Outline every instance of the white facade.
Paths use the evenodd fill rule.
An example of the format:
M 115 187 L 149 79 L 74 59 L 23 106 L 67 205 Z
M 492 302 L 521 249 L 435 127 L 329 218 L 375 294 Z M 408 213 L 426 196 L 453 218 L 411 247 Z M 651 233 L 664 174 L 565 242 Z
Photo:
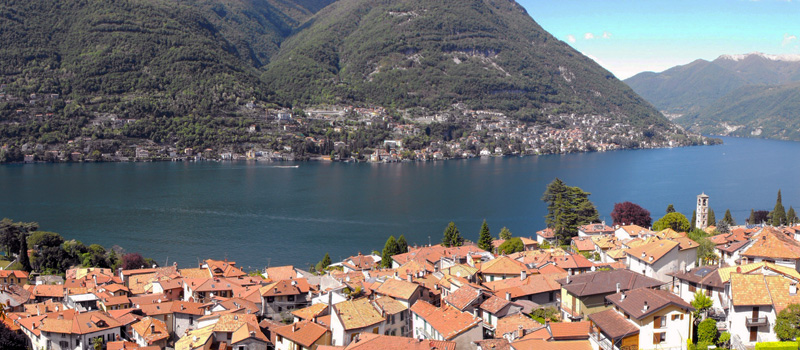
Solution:
M 480 323 L 477 324 L 469 329 L 450 339 L 446 339 L 422 317 L 412 312 L 412 320 L 413 338 L 418 339 L 425 339 L 456 342 L 456 349 L 469 349 L 473 348 L 472 342 L 483 339 L 483 328 Z
M 358 333 L 364 332 L 378 334 L 385 334 L 385 321 L 376 324 L 361 328 L 346 330 L 335 309 L 336 308 L 332 308 L 333 312 L 331 319 L 331 325 L 330 325 L 332 345 L 337 346 L 344 346 L 349 344 Z
M 733 306 L 729 311 L 728 319 L 729 325 L 729 330 L 732 336 L 738 336 L 743 343 L 748 346 L 753 346 L 757 342 L 766 342 L 779 341 L 773 330 L 775 323 L 776 315 L 771 305 L 763 305 L 761 306 Z M 751 324 L 759 324 L 755 326 L 748 327 L 748 318 Z M 753 318 L 756 313 L 753 308 L 758 308 L 757 314 L 757 318 Z M 755 340 L 751 342 L 751 335 L 755 336 Z
M 94 338 L 102 338 L 104 343 L 116 340 L 120 335 L 120 328 L 114 328 L 92 333 L 82 335 L 76 334 L 70 334 L 47 332 L 43 331 L 37 336 L 22 326 L 23 333 L 30 339 L 33 349 L 66 350 L 94 350 L 93 344 Z
M 666 274 L 673 272 L 684 271 L 695 267 L 696 257 L 697 252 L 696 249 L 687 249 L 682 251 L 677 246 L 659 259 L 653 262 L 642 260 L 629 254 L 627 256 L 627 265 L 630 270 L 667 283 L 672 282 L 672 277 Z

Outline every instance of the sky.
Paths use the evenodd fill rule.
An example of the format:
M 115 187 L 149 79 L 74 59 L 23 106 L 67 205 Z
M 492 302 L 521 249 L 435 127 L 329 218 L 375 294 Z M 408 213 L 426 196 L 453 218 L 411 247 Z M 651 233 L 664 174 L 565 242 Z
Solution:
M 553 35 L 594 60 L 622 80 L 644 71 L 659 72 L 675 66 L 689 63 L 697 59 L 712 60 L 724 54 L 741 54 L 753 52 L 761 52 L 769 54 L 800 54 L 800 0 L 556 0 L 517 0 L 538 24 Z

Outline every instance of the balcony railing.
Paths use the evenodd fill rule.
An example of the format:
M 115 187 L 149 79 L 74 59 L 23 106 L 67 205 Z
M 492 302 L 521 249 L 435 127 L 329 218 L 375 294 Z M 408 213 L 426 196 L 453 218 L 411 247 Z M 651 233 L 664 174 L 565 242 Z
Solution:
M 769 324 L 766 316 L 762 316 L 764 317 L 757 317 L 755 318 L 751 317 L 747 317 L 746 320 L 746 326 L 749 327 L 767 326 Z
M 594 332 L 596 333 L 590 333 L 589 335 L 592 340 L 596 343 L 597 343 L 600 349 L 607 350 L 619 350 L 619 348 L 614 346 L 610 339 L 607 338 L 600 333 Z

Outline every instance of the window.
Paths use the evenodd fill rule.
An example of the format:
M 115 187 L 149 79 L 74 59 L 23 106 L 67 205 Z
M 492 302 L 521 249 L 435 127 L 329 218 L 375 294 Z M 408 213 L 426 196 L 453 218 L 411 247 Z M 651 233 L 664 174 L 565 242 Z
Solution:
M 404 312 L 401 312 L 400 315 L 400 321 L 404 321 Z
M 693 283 L 689 283 L 688 291 L 691 292 L 695 292 L 696 290 L 696 285 Z
M 664 332 L 661 333 L 654 333 L 653 336 L 653 344 L 659 344 L 666 341 L 666 333 Z
M 192 325 L 193 323 L 193 316 L 190 316 L 189 320 L 189 324 Z
M 655 316 L 654 319 L 654 325 L 653 327 L 657 329 L 662 328 L 665 326 L 664 317 L 662 316 Z
M 550 292 L 549 295 L 549 302 L 553 302 L 555 298 L 555 292 Z
M 268 296 L 267 298 L 267 302 L 270 303 L 274 302 L 274 297 L 272 296 Z
M 683 315 L 674 314 L 670 316 L 672 321 L 678 320 L 680 316 L 681 316 Z
M 62 349 L 69 348 L 69 342 L 67 341 L 61 341 L 60 340 L 59 345 Z
M 295 296 L 293 295 L 289 295 L 288 297 L 288 301 L 293 301 L 295 300 Z

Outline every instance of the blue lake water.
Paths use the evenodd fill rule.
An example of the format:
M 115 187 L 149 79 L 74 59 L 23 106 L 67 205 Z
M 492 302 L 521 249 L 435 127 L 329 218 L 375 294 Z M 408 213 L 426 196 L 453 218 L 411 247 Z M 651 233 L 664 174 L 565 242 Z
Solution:
M 465 238 L 476 240 L 482 220 L 486 218 L 494 235 L 505 225 L 517 236 L 531 236 L 544 227 L 545 206 L 540 198 L 547 184 L 556 177 L 592 193 L 590 198 L 608 222 L 615 202 L 632 201 L 650 210 L 655 221 L 670 203 L 690 218 L 696 196 L 703 191 L 710 196 L 710 205 L 720 219 L 728 208 L 738 222 L 743 222 L 752 208 L 772 210 L 778 189 L 782 190 L 784 206 L 800 209 L 800 143 L 764 140 L 724 138 L 725 145 L 717 146 L 504 158 L 487 158 L 420 163 L 387 164 L 223 162 L 171 163 L 16 164 L 0 166 L 0 217 L 39 222 L 42 230 L 59 232 L 66 237 L 109 247 L 114 244 L 156 259 L 161 263 L 177 261 L 182 266 L 193 266 L 203 258 L 230 258 L 245 268 L 291 264 L 305 268 L 329 252 L 334 261 L 356 253 L 382 249 L 387 236 L 404 234 L 410 243 L 438 242 L 447 223 L 454 220 Z M 282 167 L 298 163 L 298 168 Z

